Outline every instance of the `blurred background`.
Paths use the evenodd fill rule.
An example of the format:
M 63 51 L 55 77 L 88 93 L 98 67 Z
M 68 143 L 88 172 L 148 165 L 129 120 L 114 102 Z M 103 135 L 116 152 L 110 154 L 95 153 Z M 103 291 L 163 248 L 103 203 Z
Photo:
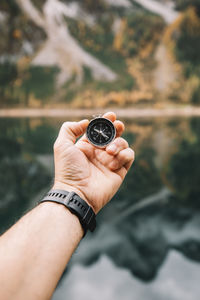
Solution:
M 51 186 L 53 179 L 53 164 L 52 147 L 60 126 L 66 120 L 77 120 L 112 109 L 126 125 L 124 137 L 135 150 L 136 160 L 123 185 L 112 201 L 98 215 L 98 226 L 94 235 L 88 234 L 78 248 L 64 274 L 52 300 L 78 299 L 131 300 L 199 300 L 200 256 L 200 122 L 199 116 L 200 92 L 200 0 L 194 0 L 62 0 L 1 0 L 0 5 L 0 206 L 0 232 L 1 234 L 40 199 Z

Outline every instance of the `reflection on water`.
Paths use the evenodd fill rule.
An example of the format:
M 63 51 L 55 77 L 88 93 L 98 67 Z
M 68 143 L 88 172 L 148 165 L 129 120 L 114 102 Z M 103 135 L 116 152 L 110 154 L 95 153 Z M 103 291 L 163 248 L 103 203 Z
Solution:
M 94 280 L 90 282 L 91 270 L 106 269 L 106 277 L 114 276 L 113 269 L 119 275 L 123 268 L 123 274 L 129 277 L 127 284 L 121 284 L 122 290 L 115 296 L 117 289 L 115 284 L 121 276 L 112 279 L 112 285 L 105 287 L 105 296 L 101 288 L 101 298 L 108 299 L 133 299 L 134 290 L 131 285 L 136 286 L 135 282 L 142 287 L 143 293 L 136 288 L 138 293 L 135 299 L 151 299 L 147 295 L 151 295 L 152 299 L 185 299 L 176 293 L 176 283 L 178 279 L 179 291 L 184 290 L 185 283 L 181 281 L 182 272 L 187 272 L 188 277 L 192 276 L 192 266 L 197 270 L 195 274 L 200 272 L 198 263 L 200 259 L 200 236 L 199 232 L 200 224 L 200 187 L 199 183 L 200 173 L 200 119 L 155 119 L 157 120 L 125 121 L 127 130 L 125 136 L 136 151 L 136 161 L 120 190 L 114 198 L 98 216 L 98 226 L 95 235 L 88 234 L 79 247 L 64 275 L 65 277 L 55 295 L 54 300 L 62 299 L 61 294 L 64 293 L 67 298 L 77 299 L 76 287 L 82 291 L 80 295 L 88 295 L 88 290 L 95 286 L 95 290 L 99 290 L 98 282 L 103 274 L 93 271 Z M 0 119 L 0 178 L 1 182 L 0 191 L 0 231 L 2 232 L 11 224 L 28 208 L 32 207 L 36 201 L 51 185 L 53 164 L 52 157 L 52 146 L 62 120 L 50 119 Z M 170 296 L 166 298 L 160 291 L 159 286 L 153 283 L 159 282 L 161 274 L 165 274 L 165 280 L 171 285 Z M 70 288 L 68 298 L 65 291 L 74 273 L 79 271 L 84 273 L 84 279 Z M 195 299 L 198 288 L 197 282 L 191 279 L 187 299 Z M 168 260 L 171 268 L 164 273 Z M 196 262 L 189 264 L 188 259 Z M 173 264 L 169 259 L 172 255 Z M 190 267 L 184 269 L 185 264 Z M 140 284 L 138 280 L 145 282 Z M 178 259 L 178 264 L 174 263 Z M 111 290 L 115 288 L 115 293 Z M 178 255 L 174 250 L 178 251 Z
M 108 300 L 112 299 L 119 300 L 123 299 L 128 300 L 199 300 L 200 287 L 199 285 L 200 269 L 198 265 L 186 260 L 179 254 L 173 251 L 171 251 L 155 280 L 147 284 L 138 280 L 138 278 L 132 276 L 126 269 L 120 268 L 113 264 L 112 260 L 108 257 L 102 255 L 100 259 L 90 267 L 75 265 L 72 269 L 69 275 L 64 278 L 54 295 L 53 300 L 79 299 L 86 300 L 103 300 L 101 299 Z

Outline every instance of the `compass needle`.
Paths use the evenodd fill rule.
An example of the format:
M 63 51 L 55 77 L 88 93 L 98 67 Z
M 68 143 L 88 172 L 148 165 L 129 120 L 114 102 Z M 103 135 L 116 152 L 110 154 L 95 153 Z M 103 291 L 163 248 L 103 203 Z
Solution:
M 95 128 L 94 131 L 97 131 L 95 132 L 100 133 L 100 131 L 99 130 Z
M 109 138 L 106 134 L 102 132 L 102 136 L 107 139 Z

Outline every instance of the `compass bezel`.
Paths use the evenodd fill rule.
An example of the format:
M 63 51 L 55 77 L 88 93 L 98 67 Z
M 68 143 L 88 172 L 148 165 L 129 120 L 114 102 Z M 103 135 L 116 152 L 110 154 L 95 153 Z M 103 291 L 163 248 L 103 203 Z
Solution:
M 97 117 L 97 118 L 92 119 L 89 124 L 86 131 L 86 136 L 88 141 L 94 146 L 98 148 L 105 148 L 115 139 L 116 135 L 116 129 L 113 123 L 113 122 L 106 118 L 101 117 Z M 91 137 L 91 135 L 90 131 L 93 126 L 95 123 L 96 122 L 100 122 L 107 123 L 112 130 L 112 137 L 106 142 L 102 144 L 96 143 L 95 143 Z

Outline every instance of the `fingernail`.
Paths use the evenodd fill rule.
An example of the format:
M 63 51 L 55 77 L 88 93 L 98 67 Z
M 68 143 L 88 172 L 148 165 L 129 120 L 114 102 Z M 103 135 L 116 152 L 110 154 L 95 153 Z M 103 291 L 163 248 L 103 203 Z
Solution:
M 117 146 L 114 144 L 112 144 L 108 146 L 107 149 L 108 150 L 111 152 L 115 153 L 117 149 Z

